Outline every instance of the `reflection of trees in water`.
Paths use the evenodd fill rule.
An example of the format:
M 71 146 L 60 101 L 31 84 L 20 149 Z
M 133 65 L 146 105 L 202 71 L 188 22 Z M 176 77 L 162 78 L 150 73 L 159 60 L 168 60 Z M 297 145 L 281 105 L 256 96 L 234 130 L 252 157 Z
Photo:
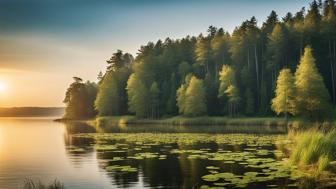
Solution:
M 69 134 L 88 133 L 95 133 L 96 131 L 96 129 L 88 124 L 83 122 L 66 122 L 68 123 L 64 123 L 66 130 Z
M 88 146 L 88 145 L 93 143 L 94 141 L 94 139 L 90 138 L 76 137 L 72 137 L 72 134 L 87 133 L 94 133 L 96 132 L 95 128 L 85 123 L 77 122 L 69 122 L 64 124 L 66 132 L 64 134 L 64 138 L 66 146 Z
M 183 188 L 191 188 L 195 187 L 200 186 L 198 182 L 199 178 L 200 167 L 197 165 L 199 165 L 197 160 L 195 159 L 189 159 L 187 154 L 179 154 L 178 157 L 178 162 L 180 166 L 180 169 L 178 170 L 182 176 L 181 178 L 181 182 L 180 187 Z M 190 184 L 194 183 L 193 184 L 193 185 Z
M 107 161 L 99 161 L 99 167 L 103 169 L 105 167 L 111 165 L 128 165 L 138 169 L 138 173 L 121 173 L 115 172 L 107 173 L 112 180 L 112 183 L 117 185 L 120 187 L 130 187 L 134 183 L 139 182 L 140 178 L 144 182 L 145 186 L 155 187 L 182 188 L 193 188 L 201 185 L 201 183 L 197 183 L 203 175 L 207 173 L 205 168 L 208 162 L 206 162 L 196 159 L 190 159 L 187 154 L 182 154 L 174 155 L 168 154 L 167 159 L 161 160 L 157 158 L 151 158 L 139 160 L 133 160 L 131 159 L 117 162 L 109 161 L 114 157 L 122 157 L 133 156 L 135 152 L 131 150 L 127 150 L 124 152 L 113 152 L 97 153 L 97 159 L 104 160 Z M 209 144 L 200 144 L 196 146 L 186 146 L 174 144 L 173 147 L 174 149 L 178 148 L 182 150 L 191 149 L 201 149 L 207 147 L 209 148 Z M 162 146 L 155 146 L 150 149 L 144 150 L 140 152 L 159 152 Z M 132 149 L 134 146 L 130 145 L 128 149 Z M 211 148 L 216 148 L 216 146 L 210 145 Z M 161 151 L 160 154 L 164 154 Z
M 169 156 L 164 160 L 160 160 L 157 158 L 151 158 L 139 160 L 128 159 L 123 161 L 108 161 L 116 157 L 121 157 L 134 156 L 134 154 L 138 152 L 131 150 L 136 146 L 130 145 L 128 150 L 124 152 L 111 152 L 97 153 L 97 157 L 99 165 L 99 167 L 103 169 L 107 166 L 114 165 L 128 165 L 137 168 L 139 172 L 133 173 L 129 173 L 111 172 L 106 174 L 112 179 L 112 183 L 117 185 L 120 187 L 130 187 L 137 183 L 141 180 L 143 180 L 145 186 L 155 187 L 164 186 L 169 186 L 175 188 L 179 188 L 184 176 L 182 175 L 181 168 L 178 158 L 173 156 Z M 140 152 L 158 152 L 162 147 L 154 147 L 151 149 L 147 149 Z
M 94 143 L 94 139 L 90 138 L 73 137 L 72 134 L 85 133 L 94 133 L 95 129 L 87 124 L 78 122 L 71 122 L 67 123 L 64 123 L 65 130 L 64 135 L 65 149 L 69 159 L 75 167 L 79 167 L 86 162 L 88 158 L 92 158 L 92 154 L 94 151 L 90 144 Z
M 229 163 L 229 161 L 214 161 L 200 158 L 187 158 L 191 153 L 183 153 L 171 154 L 170 150 L 174 149 L 183 150 L 202 150 L 208 153 L 213 153 L 222 151 L 240 152 L 244 152 L 246 148 L 255 148 L 245 144 L 226 144 L 228 143 L 219 144 L 215 142 L 203 142 L 190 144 L 179 142 L 172 144 L 150 145 L 143 145 L 141 151 L 133 150 L 135 147 L 139 147 L 140 144 L 128 143 L 127 140 L 121 140 L 115 141 L 115 139 L 80 137 L 72 137 L 71 134 L 78 133 L 91 133 L 96 131 L 93 127 L 77 123 L 65 124 L 66 131 L 64 137 L 69 158 L 74 165 L 79 167 L 90 159 L 97 163 L 100 170 L 111 179 L 111 185 L 125 188 L 146 186 L 149 187 L 180 188 L 198 188 L 204 184 L 209 184 L 201 179 L 202 176 L 209 174 L 209 170 L 205 169 L 208 166 L 220 167 L 220 172 L 229 172 L 238 175 L 242 175 L 246 172 L 254 172 L 255 168 L 249 168 L 244 165 L 237 163 Z M 127 157 L 135 156 L 135 154 L 145 152 L 157 153 L 160 155 L 167 155 L 166 159 L 153 158 L 135 159 L 127 159 Z M 129 166 L 133 168 L 137 168 L 138 172 L 122 172 L 118 171 L 106 172 L 105 168 L 112 165 Z M 96 143 L 119 146 L 118 150 L 99 152 L 94 151 L 93 144 Z M 271 150 L 283 148 L 282 146 L 271 145 L 269 146 L 263 146 L 262 149 Z M 260 155 L 266 158 L 276 158 L 274 154 Z M 122 157 L 126 160 L 114 161 L 114 157 Z M 76 151 L 76 147 L 84 150 Z
M 135 183 L 139 182 L 139 177 L 137 172 L 133 173 L 126 173 L 128 174 L 123 173 L 113 172 L 115 173 L 112 172 L 108 173 L 108 176 L 112 178 L 112 184 L 116 185 L 120 187 L 125 188 L 131 187 Z
M 197 158 L 193 159 L 194 158 L 188 158 L 189 154 L 183 153 L 180 154 L 178 154 L 178 161 L 180 165 L 180 169 L 177 171 L 181 172 L 182 178 L 179 189 L 180 188 L 199 188 L 202 184 L 199 182 L 201 177 L 206 174 L 207 174 L 205 167 L 210 165 L 205 160 L 201 160 Z M 212 149 L 208 152 L 217 151 L 218 147 L 217 143 L 211 142 L 213 143 L 199 143 L 191 145 L 186 145 L 182 143 L 178 143 L 178 149 L 181 150 L 185 150 L 206 149 Z
M 164 160 L 152 159 L 146 159 L 141 161 L 141 164 L 144 177 L 144 182 L 150 186 L 152 187 L 163 186 L 169 186 L 173 188 L 178 188 L 181 182 L 182 176 L 180 171 L 180 167 L 179 163 L 177 159 L 172 157 L 168 157 L 168 158 Z
M 113 157 L 127 157 L 129 154 L 130 156 L 129 151 L 121 152 L 114 152 L 110 151 L 112 152 L 100 152 L 96 153 L 96 156 L 99 168 L 103 170 L 107 166 L 116 165 L 125 166 L 129 166 L 137 168 L 139 171 L 137 172 L 132 173 L 118 172 L 117 171 L 111 172 L 107 172 L 107 174 L 111 179 L 112 184 L 121 187 L 126 188 L 130 187 L 135 184 L 133 183 L 138 183 L 139 181 L 139 174 L 141 165 L 138 161 L 131 160 L 121 161 L 108 161 L 113 159 Z
M 97 133 L 149 133 L 153 132 L 168 133 L 217 133 L 215 134 L 222 133 L 235 133 L 258 134 L 263 134 L 267 133 L 272 134 L 282 134 L 287 133 L 286 127 L 273 125 L 264 126 L 256 125 L 210 125 L 212 126 L 206 125 L 207 126 L 201 125 L 195 125 L 191 126 L 185 125 L 186 126 L 181 125 L 157 124 L 124 124 L 112 123 L 110 124 L 96 124 L 95 127 Z

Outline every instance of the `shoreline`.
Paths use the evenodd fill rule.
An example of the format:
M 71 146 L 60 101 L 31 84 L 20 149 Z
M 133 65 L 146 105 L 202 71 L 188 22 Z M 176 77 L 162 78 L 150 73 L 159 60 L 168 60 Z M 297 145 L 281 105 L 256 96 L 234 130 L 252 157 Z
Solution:
M 287 123 L 284 118 L 270 117 L 239 117 L 235 118 L 214 116 L 190 117 L 176 116 L 167 118 L 155 119 L 139 119 L 134 116 L 124 115 L 126 116 L 105 116 L 93 118 L 77 119 L 57 118 L 52 121 L 59 122 L 95 122 L 99 124 L 109 124 L 113 125 L 117 124 L 136 125 L 159 125 L 182 126 L 212 126 L 210 125 L 217 126 L 285 126 L 289 124 L 300 120 L 289 120 Z
M 138 125 L 159 125 L 182 126 L 286 126 L 286 122 L 285 119 L 279 118 L 254 118 L 242 117 L 238 118 L 220 117 L 212 117 L 208 116 L 198 117 L 190 117 L 176 116 L 167 118 L 157 119 L 138 119 L 133 116 L 108 116 L 106 117 L 98 117 L 94 119 L 98 124 L 115 124 Z

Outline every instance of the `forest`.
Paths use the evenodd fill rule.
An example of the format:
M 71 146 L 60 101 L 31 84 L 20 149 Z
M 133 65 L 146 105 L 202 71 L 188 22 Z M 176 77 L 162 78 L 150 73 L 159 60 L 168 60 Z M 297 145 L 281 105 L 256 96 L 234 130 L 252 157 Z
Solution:
M 336 8 L 334 0 L 311 2 L 308 9 L 303 8 L 295 13 L 287 13 L 282 19 L 273 10 L 262 24 L 258 24 L 257 19 L 253 16 L 242 23 L 231 33 L 222 28 L 210 26 L 205 34 L 200 34 L 196 36 L 187 36 L 181 39 L 166 39 L 148 43 L 140 47 L 136 56 L 118 49 L 107 62 L 107 67 L 105 71 L 98 74 L 98 82 L 85 82 L 80 78 L 74 76 L 74 81 L 67 90 L 64 102 L 66 106 L 64 118 L 71 119 L 91 118 L 97 116 L 107 116 L 134 115 L 139 118 L 155 119 L 179 115 L 190 117 L 205 116 L 245 117 L 298 116 L 313 119 L 329 119 L 333 117 L 334 108 L 336 100 L 335 72 L 336 60 Z

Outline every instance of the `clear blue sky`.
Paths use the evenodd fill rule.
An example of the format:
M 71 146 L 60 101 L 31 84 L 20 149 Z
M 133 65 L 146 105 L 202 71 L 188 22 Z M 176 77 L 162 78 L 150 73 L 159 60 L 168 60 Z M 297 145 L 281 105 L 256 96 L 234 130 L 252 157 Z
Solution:
M 298 12 L 303 6 L 308 7 L 310 1 L 306 0 L 236 0 L 232 1 L 220 0 L 172 0 L 168 1 L 158 0 L 29 0 L 0 0 L 0 80 L 8 83 L 9 93 L 17 99 L 12 101 L 0 96 L 0 106 L 18 106 L 22 105 L 59 106 L 63 98 L 65 89 L 71 81 L 71 76 L 75 75 L 86 79 L 95 80 L 97 73 L 105 68 L 105 62 L 113 52 L 119 49 L 129 52 L 135 55 L 139 46 L 145 44 L 149 41 L 154 41 L 168 37 L 173 38 L 179 38 L 189 35 L 197 35 L 201 32 L 205 32 L 209 25 L 221 27 L 230 32 L 243 21 L 253 16 L 257 18 L 259 26 L 274 9 L 281 18 L 288 12 Z M 50 94 L 50 98 L 44 100 L 38 99 L 40 93 Z M 28 87 L 24 92 L 21 88 L 33 83 L 35 88 L 30 91 Z M 23 92 L 27 93 L 26 97 L 18 96 Z

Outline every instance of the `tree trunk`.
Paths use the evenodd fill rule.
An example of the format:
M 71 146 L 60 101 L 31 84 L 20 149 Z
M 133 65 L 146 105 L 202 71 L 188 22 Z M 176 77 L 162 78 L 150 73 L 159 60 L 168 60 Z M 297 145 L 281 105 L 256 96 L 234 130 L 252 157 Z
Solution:
M 335 65 L 336 61 L 336 43 L 334 38 L 333 43 L 333 64 Z M 335 72 L 335 66 L 334 67 L 334 74 Z
M 218 65 L 216 61 L 215 64 L 215 77 L 217 81 L 218 77 L 218 74 L 219 70 L 218 69 Z
M 288 118 L 288 109 L 287 96 L 287 88 L 285 88 L 285 119 L 287 124 Z
M 204 64 L 204 75 L 206 75 L 208 66 L 207 61 L 205 61 Z
M 303 54 L 303 37 L 301 33 L 300 40 L 300 56 L 299 59 Z
M 272 74 L 271 72 L 272 76 L 272 90 L 274 90 L 275 86 L 275 69 L 272 69 Z
M 259 104 L 258 102 L 260 101 L 259 96 L 259 68 L 258 61 L 257 50 L 257 46 L 256 44 L 254 48 L 255 60 L 256 72 L 257 88 L 257 97 L 258 101 L 257 104 Z
M 334 74 L 333 61 L 331 49 L 331 43 L 329 39 L 329 53 L 330 63 L 331 75 L 332 91 L 332 100 L 334 104 L 335 102 L 335 85 Z
M 249 48 L 248 50 L 247 55 L 248 69 L 250 68 L 250 57 Z

